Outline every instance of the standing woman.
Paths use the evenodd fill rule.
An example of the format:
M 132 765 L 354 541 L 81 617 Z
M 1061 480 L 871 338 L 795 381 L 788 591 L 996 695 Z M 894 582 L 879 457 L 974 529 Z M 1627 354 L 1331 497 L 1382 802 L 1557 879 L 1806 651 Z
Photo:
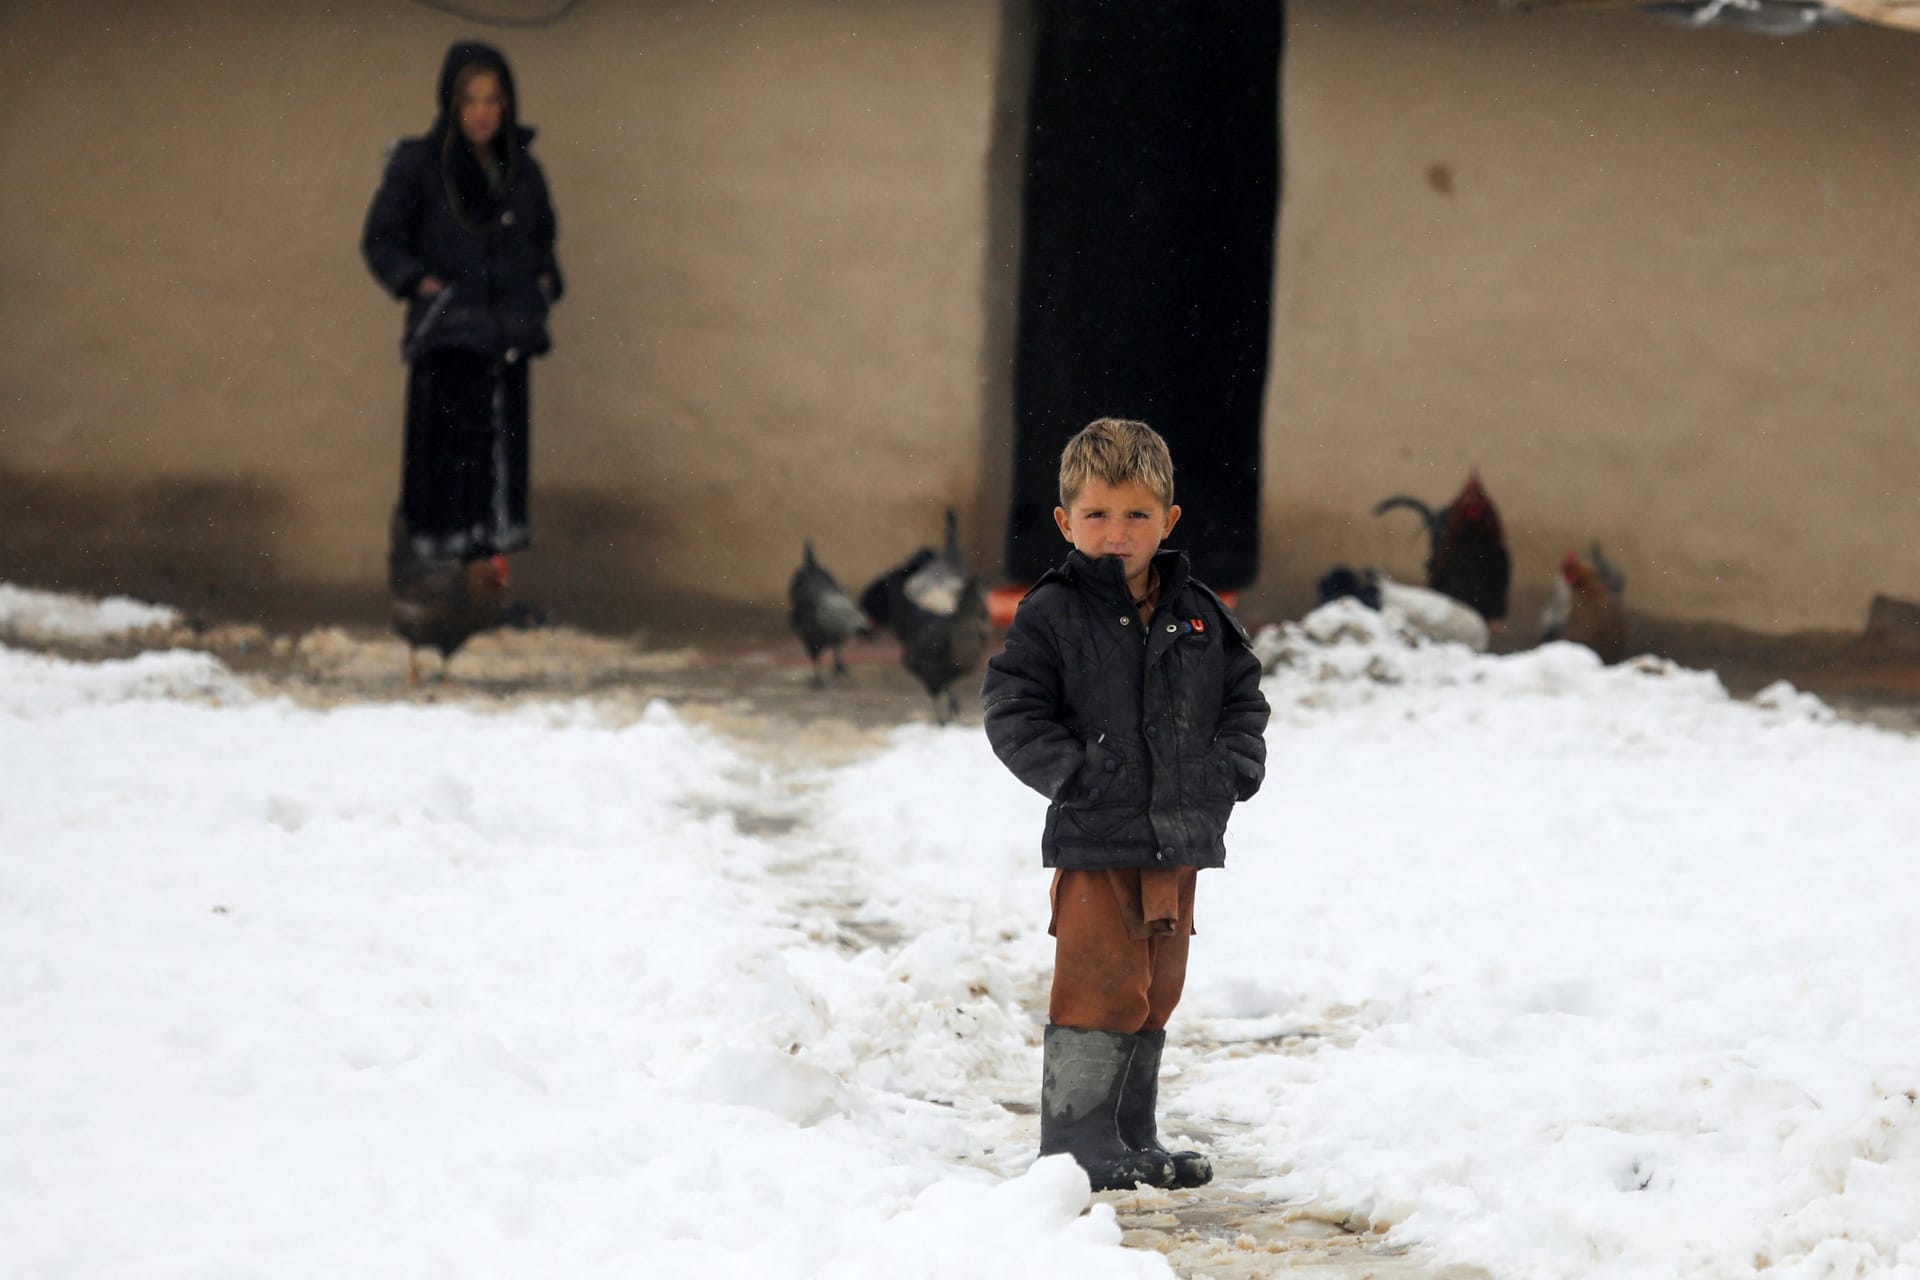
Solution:
M 529 547 L 529 359 L 550 350 L 546 315 L 564 288 L 554 251 L 556 224 L 543 173 L 528 149 L 535 131 L 518 123 L 512 74 L 501 52 L 485 44 L 461 42 L 449 49 L 438 82 L 439 113 L 427 135 L 398 143 L 368 212 L 362 238 L 363 256 L 376 279 L 406 306 L 402 351 L 409 365 L 402 488 L 393 554 L 470 561 Z

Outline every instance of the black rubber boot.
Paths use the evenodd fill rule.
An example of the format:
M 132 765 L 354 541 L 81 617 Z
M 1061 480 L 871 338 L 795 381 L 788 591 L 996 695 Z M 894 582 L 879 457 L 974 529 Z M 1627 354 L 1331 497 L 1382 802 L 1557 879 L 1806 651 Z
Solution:
M 1122 1141 L 1116 1122 L 1123 1089 L 1138 1038 L 1128 1034 L 1050 1025 L 1045 1028 L 1043 1078 L 1041 1096 L 1041 1156 L 1069 1153 L 1088 1175 L 1093 1191 L 1129 1189 L 1141 1183 L 1159 1187 L 1173 1186 L 1174 1169 L 1166 1154 L 1134 1150 Z
M 1160 1142 L 1157 1132 L 1156 1112 L 1159 1070 L 1166 1032 L 1160 1030 L 1139 1033 L 1126 1077 L 1118 1117 L 1119 1135 L 1128 1146 L 1144 1154 L 1168 1160 L 1173 1171 L 1172 1187 L 1189 1188 L 1204 1185 L 1212 1180 L 1211 1162 L 1205 1155 L 1196 1151 L 1169 1152 Z

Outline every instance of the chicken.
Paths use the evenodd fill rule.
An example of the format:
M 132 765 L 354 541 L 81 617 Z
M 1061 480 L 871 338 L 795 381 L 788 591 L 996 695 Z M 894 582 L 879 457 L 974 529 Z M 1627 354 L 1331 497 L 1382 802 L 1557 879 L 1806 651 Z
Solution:
M 921 609 L 934 614 L 949 614 L 954 612 L 968 577 L 958 545 L 957 515 L 950 507 L 945 514 L 946 541 L 941 552 L 924 546 L 870 584 L 860 599 L 860 606 L 875 622 L 892 626 L 891 613 L 895 601 L 903 596 Z
M 789 586 L 790 624 L 803 643 L 812 665 L 812 682 L 817 689 L 826 687 L 819 663 L 821 653 L 831 650 L 834 674 L 847 675 L 843 654 L 844 644 L 855 635 L 870 636 L 874 627 L 866 615 L 830 574 L 817 563 L 810 540 L 803 543 L 803 560 L 792 576 Z
M 963 585 L 951 614 L 930 614 L 910 601 L 904 603 L 892 627 L 902 640 L 902 664 L 921 681 L 933 703 L 937 722 L 946 724 L 959 715 L 959 703 L 951 686 L 981 665 L 991 643 L 992 629 L 984 582 L 970 577 Z
M 1346 565 L 1336 565 L 1317 581 L 1318 602 L 1323 605 L 1342 598 L 1351 598 L 1377 612 L 1382 606 L 1377 572 L 1371 569 L 1359 572 Z
M 1562 571 L 1556 570 L 1552 580 L 1549 598 L 1542 611 L 1540 619 L 1540 640 L 1544 643 L 1563 638 L 1573 599 L 1573 593 L 1567 577 Z M 1590 544 L 1587 561 L 1603 587 L 1616 597 L 1624 595 L 1625 579 L 1621 571 L 1609 561 L 1597 541 Z
M 1439 592 L 1395 581 L 1373 567 L 1357 572 L 1346 566 L 1337 566 L 1318 581 L 1321 604 L 1348 597 L 1387 616 L 1404 631 L 1433 641 L 1464 644 L 1475 652 L 1486 652 L 1491 638 L 1485 620 L 1471 608 Z
M 508 571 L 505 556 L 466 561 L 419 554 L 413 549 L 402 518 L 395 513 L 389 556 L 389 584 L 392 628 L 408 645 L 408 685 L 419 685 L 418 648 L 431 647 L 441 652 L 440 680 L 445 681 L 450 658 L 474 635 L 502 627 L 526 629 L 545 624 L 545 615 L 528 604 L 507 602 Z
M 1607 663 L 1617 663 L 1629 656 L 1630 628 L 1624 601 L 1625 577 L 1605 558 L 1597 544 L 1590 548 L 1591 564 L 1569 550 L 1563 559 L 1556 584 L 1556 597 L 1564 590 L 1565 610 L 1555 627 L 1550 604 L 1543 639 L 1561 639 L 1586 646 Z
M 1497 510 L 1482 486 L 1476 470 L 1453 501 L 1437 511 L 1411 496 L 1397 495 L 1380 502 L 1373 510 L 1377 517 L 1397 507 L 1407 507 L 1421 516 L 1431 543 L 1425 568 L 1428 586 L 1471 607 L 1491 624 L 1506 618 L 1511 580 L 1511 563 Z
M 991 642 L 992 632 L 985 583 L 967 572 L 959 546 L 956 515 L 950 508 L 946 515 L 946 540 L 942 551 L 922 547 L 901 564 L 881 575 L 863 593 L 859 605 L 872 620 L 891 629 L 902 643 L 902 664 L 923 684 L 933 702 L 936 719 L 943 725 L 959 715 L 959 706 L 951 686 L 981 663 Z

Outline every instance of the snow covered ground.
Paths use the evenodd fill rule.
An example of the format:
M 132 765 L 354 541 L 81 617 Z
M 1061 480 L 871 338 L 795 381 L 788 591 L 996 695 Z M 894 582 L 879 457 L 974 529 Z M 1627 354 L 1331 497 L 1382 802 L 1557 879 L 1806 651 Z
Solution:
M 0 1277 L 1097 1277 L 1169 1275 L 1160 1255 L 1122 1248 L 1116 1219 L 1064 1160 L 1030 1166 L 1037 1089 L 1040 997 L 1050 957 L 1037 838 L 1043 804 L 1004 775 L 975 727 L 902 726 L 861 759 L 827 768 L 775 763 L 658 705 L 634 719 L 587 701 L 524 706 L 367 704 L 320 712 L 254 691 L 205 655 L 174 652 L 85 666 L 0 648 Z M 1166 1104 L 1265 1192 L 1500 1277 L 1920 1277 L 1920 961 L 1912 936 L 1920 741 L 1846 724 L 1791 689 L 1732 703 L 1711 677 L 1651 663 L 1609 670 L 1567 645 L 1500 659 L 1397 643 L 1364 614 L 1338 608 L 1276 641 L 1269 788 L 1235 817 L 1229 869 L 1202 877 L 1192 982 L 1170 1038 Z

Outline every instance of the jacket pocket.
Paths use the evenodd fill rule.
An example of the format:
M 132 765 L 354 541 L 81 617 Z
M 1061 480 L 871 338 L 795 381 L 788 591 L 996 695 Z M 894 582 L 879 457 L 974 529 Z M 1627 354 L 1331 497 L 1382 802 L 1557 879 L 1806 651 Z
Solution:
M 1232 754 L 1216 741 L 1202 759 L 1193 779 L 1193 794 L 1206 800 L 1232 802 L 1237 798 L 1238 784 L 1238 767 Z
M 1058 806 L 1062 834 L 1092 840 L 1110 840 L 1147 811 L 1150 795 L 1145 766 L 1132 751 L 1120 747 L 1111 740 L 1095 739 L 1087 743 L 1087 759 Z

